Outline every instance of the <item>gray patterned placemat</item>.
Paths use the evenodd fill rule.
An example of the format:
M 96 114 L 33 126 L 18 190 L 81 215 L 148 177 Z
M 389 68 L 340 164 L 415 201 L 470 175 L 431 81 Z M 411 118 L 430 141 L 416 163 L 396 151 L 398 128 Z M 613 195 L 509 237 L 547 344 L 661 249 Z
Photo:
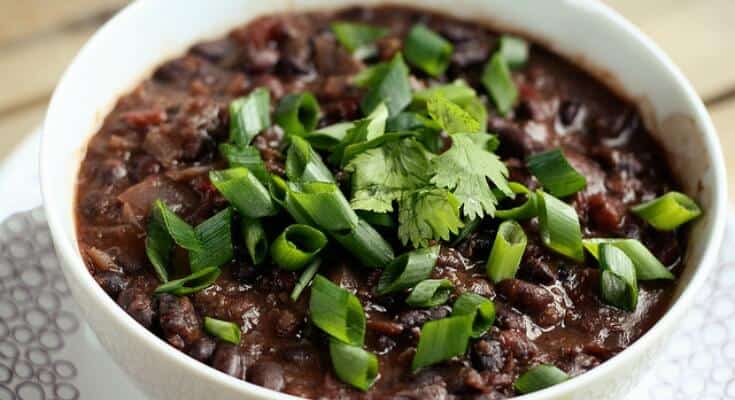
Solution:
M 0 400 L 145 399 L 108 357 L 80 315 L 59 268 L 42 209 L 35 210 L 13 215 L 0 224 Z M 718 268 L 701 292 L 693 309 L 651 373 L 628 400 L 735 400 L 735 247 L 724 245 Z M 730 217 L 724 243 L 735 243 L 735 218 Z
M 117 399 L 144 399 L 141 395 L 107 356 L 87 326 L 81 319 L 59 267 L 53 248 L 49 231 L 42 209 L 38 208 L 31 211 L 11 216 L 0 225 L 0 400 L 38 400 Z

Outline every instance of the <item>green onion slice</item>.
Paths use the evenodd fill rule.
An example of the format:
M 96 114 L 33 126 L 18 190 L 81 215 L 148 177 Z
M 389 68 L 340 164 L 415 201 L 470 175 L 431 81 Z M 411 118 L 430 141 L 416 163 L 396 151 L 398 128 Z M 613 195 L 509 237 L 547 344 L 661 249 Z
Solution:
M 361 109 L 365 114 L 369 114 L 382 103 L 385 103 L 391 116 L 398 114 L 401 111 L 411 102 L 411 90 L 408 77 L 409 73 L 408 68 L 404 62 L 401 54 L 399 53 L 384 67 L 375 70 L 368 83 L 369 90 L 361 103 Z
M 491 58 L 484 70 L 482 78 L 482 82 L 501 115 L 507 115 L 511 110 L 518 97 L 518 90 L 512 79 L 508 65 L 503 56 L 500 52 L 496 52 Z
M 267 183 L 269 179 L 269 174 L 261 157 L 260 152 L 257 148 L 250 146 L 239 146 L 227 143 L 219 144 L 219 150 L 223 157 L 228 163 L 231 168 L 238 167 L 245 167 L 258 178 L 261 183 Z
M 509 67 L 513 69 L 522 68 L 527 63 L 529 56 L 529 45 L 527 41 L 518 37 L 510 35 L 502 35 L 500 39 L 499 50 L 500 53 L 506 61 Z
M 242 222 L 242 233 L 247 250 L 254 265 L 262 264 L 265 260 L 268 254 L 269 246 L 266 234 L 260 219 L 252 219 L 243 217 Z
M 580 262 L 584 260 L 584 252 L 581 231 L 578 216 L 574 208 L 553 196 L 538 189 L 536 193 L 538 202 L 540 229 L 541 236 L 544 244 L 551 249 L 576 261 Z
M 341 191 L 335 183 L 315 182 L 311 182 L 301 185 L 290 185 L 291 190 L 290 194 L 295 202 L 309 217 L 318 227 L 328 232 L 343 231 L 349 231 L 355 228 L 358 222 L 358 217 Z
M 337 340 L 332 339 L 330 342 L 330 356 L 335 373 L 340 380 L 363 391 L 367 391 L 374 383 L 378 377 L 379 367 L 379 363 L 376 356 L 358 346 L 343 343 Z
M 349 52 L 354 54 L 358 58 L 366 58 L 376 54 L 375 42 L 389 33 L 389 29 L 360 23 L 338 21 L 331 24 L 331 28 L 340 44 L 346 48 Z
M 287 153 L 286 168 L 286 173 L 290 180 L 301 182 L 310 182 L 314 181 L 323 182 L 335 182 L 335 179 L 331 172 L 324 163 L 321 157 L 311 146 L 308 141 L 299 137 L 295 136 L 291 138 L 291 144 Z
M 601 244 L 599 248 L 601 272 L 600 282 L 602 299 L 606 303 L 627 311 L 634 311 L 637 305 L 638 297 L 638 288 L 636 276 L 636 271 L 632 261 L 622 250 L 611 244 Z
M 247 96 L 237 99 L 230 103 L 229 109 L 230 119 L 230 140 L 235 144 L 239 146 L 247 146 L 257 134 L 271 126 L 270 115 L 270 97 L 268 89 L 260 87 L 256 89 Z
M 466 352 L 472 328 L 473 315 L 459 315 L 431 321 L 424 324 L 421 330 L 416 353 L 413 358 L 411 367 L 412 371 L 464 354 Z
M 317 257 L 303 270 L 300 276 L 295 285 L 290 297 L 293 301 L 297 301 L 304 289 L 309 285 L 316 274 L 322 262 L 321 258 Z
M 344 139 L 335 147 L 329 159 L 331 163 L 344 166 L 347 162 L 344 157 L 347 148 L 364 142 L 370 142 L 381 137 L 385 132 L 386 122 L 389 114 L 388 109 L 385 104 L 381 103 L 365 118 L 353 122 L 353 125 L 347 132 Z M 351 152 L 355 155 L 355 150 Z
M 353 76 L 352 81 L 356 86 L 364 88 L 368 88 L 376 84 L 383 76 L 387 71 L 389 67 L 389 62 L 382 62 L 376 64 L 370 65 L 365 68 Z
M 404 49 L 406 59 L 409 63 L 422 70 L 431 76 L 436 77 L 444 73 L 449 65 L 453 49 L 452 44 L 441 36 L 422 24 L 417 24 L 413 26 L 405 40 Z
M 428 278 L 436 263 L 440 250 L 440 246 L 436 245 L 428 248 L 419 249 L 403 254 L 389 263 L 386 267 L 379 280 L 376 290 L 377 295 L 383 295 L 395 292 L 409 288 L 415 285 L 419 282 Z
M 370 225 L 375 226 L 386 228 L 396 228 L 396 222 L 392 214 L 388 213 L 382 213 L 370 211 L 362 210 L 356 210 L 358 217 L 362 219 Z
M 259 181 L 257 177 L 244 167 L 230 168 L 232 169 L 210 171 L 209 176 L 210 180 L 215 187 L 222 195 L 240 214 L 250 218 L 259 218 L 276 214 L 277 210 L 270 196 L 268 189 Z
M 354 122 L 342 122 L 324 127 L 312 132 L 307 133 L 304 137 L 313 147 L 320 150 L 324 150 L 329 152 L 333 152 L 337 145 L 345 139 L 348 131 L 354 127 Z
M 535 154 L 529 157 L 526 161 L 529 169 L 542 185 L 546 189 L 553 195 L 557 197 L 564 197 L 575 193 L 585 188 L 587 184 L 586 178 L 571 166 L 565 157 L 561 149 L 555 149 Z
M 220 320 L 204 316 L 204 329 L 210 334 L 222 340 L 236 345 L 239 344 L 241 337 L 241 331 L 239 326 L 232 322 Z
M 359 219 L 356 227 L 352 230 L 348 232 L 331 232 L 333 238 L 338 242 L 363 264 L 363 266 L 374 268 L 382 268 L 395 258 L 392 246 L 368 223 L 364 219 Z
M 676 278 L 639 240 L 633 239 L 585 239 L 583 243 L 588 252 L 593 255 L 596 259 L 600 260 L 599 251 L 600 244 L 611 244 L 623 251 L 631 260 L 636 268 L 637 281 L 663 279 L 672 280 Z
M 317 101 L 313 94 L 309 92 L 301 92 L 303 93 L 290 94 L 282 98 L 279 103 L 274 115 L 277 124 L 282 127 L 285 133 L 291 136 L 303 136 L 314 129 L 318 122 L 320 115 L 320 109 Z
M 208 267 L 193 273 L 183 278 L 175 280 L 172 280 L 157 287 L 154 293 L 168 293 L 180 296 L 184 296 L 198 292 L 207 288 L 215 282 L 221 273 L 221 270 L 217 267 Z
M 435 93 L 427 102 L 427 110 L 429 114 L 447 134 L 466 133 L 476 133 L 481 131 L 484 127 L 480 125 L 479 121 L 467 111 L 460 106 L 448 100 L 439 93 Z
M 526 202 L 519 206 L 505 210 L 496 210 L 495 217 L 502 219 L 524 220 L 538 216 L 538 200 L 537 195 L 521 184 L 516 182 L 509 182 L 508 185 L 514 194 L 524 194 L 527 198 Z
M 314 223 L 302 208 L 294 201 L 291 190 L 288 183 L 280 177 L 276 175 L 272 175 L 269 185 L 269 192 L 272 200 L 286 210 L 291 217 L 299 224 L 314 225 Z
M 541 364 L 534 367 L 522 374 L 514 383 L 514 389 L 520 393 L 525 394 L 541 390 L 569 380 L 571 378 L 565 372 L 552 365 Z
M 145 241 L 146 253 L 150 261 L 159 280 L 163 283 L 168 282 L 168 273 L 167 268 L 169 264 L 174 243 L 166 228 L 162 223 L 161 218 L 152 217 L 149 222 Z M 154 215 L 159 212 L 154 207 Z
M 662 196 L 655 199 L 636 206 L 632 208 L 632 212 L 646 221 L 657 230 L 664 231 L 670 231 L 700 216 L 702 212 L 696 202 L 686 195 L 679 192 L 671 191 Z
M 320 275 L 316 275 L 312 283 L 310 303 L 310 318 L 315 325 L 334 338 L 351 345 L 361 346 L 364 340 L 366 325 L 366 318 L 361 303 L 356 296 Z
M 472 315 L 471 337 L 478 338 L 482 336 L 493 324 L 495 320 L 495 307 L 492 301 L 482 296 L 470 292 L 466 292 L 458 297 L 453 306 L 452 316 Z
M 506 279 L 510 279 L 515 277 L 527 244 L 527 237 L 521 226 L 516 222 L 512 220 L 508 220 L 501 223 L 498 229 L 492 249 L 488 260 L 486 269 L 489 277 L 496 283 Z
M 162 200 L 157 199 L 152 208 L 152 218 L 157 220 L 160 225 L 164 227 L 168 233 L 176 243 L 176 244 L 185 249 L 191 251 L 199 251 L 203 250 L 195 231 L 190 225 L 168 208 Z
M 293 224 L 289 226 L 276 238 L 271 247 L 271 256 L 273 260 L 280 268 L 290 271 L 295 271 L 304 268 L 326 245 L 328 241 L 326 236 L 320 231 L 308 225 Z
M 231 224 L 233 213 L 229 207 L 208 218 L 194 229 L 202 248 L 202 251 L 189 251 L 189 258 L 190 266 L 192 273 L 208 267 L 218 267 L 232 260 L 234 255 L 231 232 Z
M 413 307 L 431 308 L 443 304 L 448 300 L 453 288 L 452 282 L 446 279 L 428 279 L 418 283 L 412 290 L 406 301 L 407 304 Z

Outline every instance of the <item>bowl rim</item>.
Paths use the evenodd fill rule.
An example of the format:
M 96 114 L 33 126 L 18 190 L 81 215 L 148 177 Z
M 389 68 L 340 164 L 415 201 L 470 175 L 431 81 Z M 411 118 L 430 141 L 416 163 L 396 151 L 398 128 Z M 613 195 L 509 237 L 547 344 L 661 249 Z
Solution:
M 596 367 L 568 381 L 537 392 L 516 397 L 520 400 L 542 400 L 570 394 L 577 388 L 585 386 L 614 372 L 631 361 L 639 353 L 662 339 L 683 316 L 710 273 L 715 267 L 724 232 L 727 209 L 727 182 L 721 146 L 713 124 L 705 106 L 687 79 L 669 57 L 649 38 L 634 25 L 613 9 L 600 1 L 596 0 L 583 5 L 592 8 L 628 36 L 632 42 L 650 52 L 683 91 L 693 113 L 692 118 L 701 123 L 702 130 L 698 132 L 712 157 L 710 161 L 712 166 L 714 195 L 710 212 L 714 216 L 707 245 L 701 259 L 688 284 L 684 287 L 676 300 L 672 302 L 664 315 L 644 334 L 628 347 L 615 356 Z M 48 122 L 53 112 L 64 100 L 60 94 L 81 56 L 93 50 L 96 44 L 114 26 L 135 13 L 151 1 L 138 0 L 126 6 L 95 32 L 78 53 L 62 75 L 50 101 L 41 138 L 40 165 L 41 191 L 45 211 L 57 253 L 62 258 L 67 278 L 70 273 L 87 295 L 95 299 L 98 306 L 111 316 L 117 325 L 124 327 L 124 335 L 131 335 L 148 344 L 147 350 L 156 352 L 155 357 L 162 357 L 175 368 L 182 368 L 191 376 L 212 381 L 218 385 L 224 385 L 238 393 L 273 399 L 297 399 L 298 397 L 274 391 L 228 375 L 208 366 L 202 369 L 202 364 L 171 346 L 132 318 L 97 284 L 86 268 L 81 256 L 66 237 L 61 208 L 53 206 L 54 194 L 49 189 L 52 176 L 48 171 L 54 166 L 46 161 L 47 155 L 54 150 L 47 139 L 53 130 L 48 128 Z M 583 64 L 582 69 L 589 70 L 589 66 Z M 551 50 L 556 52 L 552 42 Z

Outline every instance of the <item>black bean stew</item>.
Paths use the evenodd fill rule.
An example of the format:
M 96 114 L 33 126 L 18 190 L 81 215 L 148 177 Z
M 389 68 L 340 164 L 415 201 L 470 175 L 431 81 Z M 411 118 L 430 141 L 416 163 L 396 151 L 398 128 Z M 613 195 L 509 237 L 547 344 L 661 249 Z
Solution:
M 682 230 L 658 231 L 629 209 L 677 188 L 660 147 L 651 139 L 635 108 L 574 65 L 534 44 L 524 66 L 512 69 L 512 80 L 519 93 L 508 114 L 501 115 L 482 83 L 484 67 L 498 48 L 500 34 L 480 25 L 422 11 L 394 7 L 346 9 L 338 12 L 264 16 L 231 32 L 226 38 L 194 45 L 186 55 L 159 66 L 152 76 L 120 100 L 91 140 L 79 174 L 77 213 L 79 243 L 87 266 L 97 282 L 131 317 L 179 350 L 220 371 L 267 388 L 309 398 L 500 399 L 518 395 L 517 378 L 537 365 L 552 365 L 570 376 L 577 376 L 618 354 L 645 333 L 667 310 L 674 286 L 674 280 L 639 280 L 637 304 L 633 312 L 609 305 L 600 295 L 601 267 L 588 253 L 584 262 L 562 255 L 543 244 L 538 217 L 519 221 L 528 238 L 516 277 L 494 283 L 484 271 L 501 220 L 487 216 L 462 240 L 428 240 L 442 246 L 430 278 L 449 280 L 452 286 L 449 300 L 435 307 L 416 307 L 406 304 L 407 289 L 379 297 L 375 292 L 382 270 L 365 266 L 330 238 L 318 273 L 358 297 L 367 319 L 363 348 L 379 360 L 379 375 L 368 391 L 360 391 L 336 377 L 329 353 L 330 337 L 310 320 L 309 287 L 294 301 L 289 297 L 302 273 L 278 267 L 271 261 L 255 266 L 238 225 L 247 221 L 235 212 L 232 223 L 233 258 L 219 267 L 221 274 L 212 285 L 189 294 L 153 293 L 162 283 L 145 251 L 152 207 L 157 198 L 193 227 L 229 205 L 208 177 L 211 171 L 229 168 L 217 146 L 230 140 L 230 102 L 263 86 L 269 92 L 273 110 L 287 94 L 312 92 L 321 108 L 317 128 L 365 117 L 361 104 L 369 89 L 355 83 L 355 76 L 371 65 L 391 60 L 403 50 L 409 30 L 419 22 L 453 46 L 447 69 L 433 76 L 409 63 L 410 87 L 414 91 L 462 80 L 475 90 L 488 114 L 484 131 L 498 135 L 497 154 L 509 170 L 508 179 L 534 190 L 542 186 L 526 165 L 526 157 L 560 147 L 569 164 L 587 180 L 585 188 L 563 198 L 577 213 L 583 238 L 628 238 L 640 240 L 674 275 L 683 256 L 686 238 Z M 422 325 L 451 316 L 453 302 L 466 291 L 490 299 L 495 306 L 495 323 L 477 338 L 471 338 L 464 354 L 411 371 Z M 285 178 L 287 135 L 275 123 L 255 137 L 252 144 L 259 152 L 268 173 Z M 367 54 L 350 53 L 329 28 L 332 21 L 360 22 L 389 29 L 375 38 Z M 204 317 L 236 323 L 242 337 L 235 345 L 204 328 Z M 191 274 L 187 250 L 175 245 L 167 268 L 171 280 Z M 283 211 L 263 219 L 267 239 L 272 242 L 294 219 Z M 398 255 L 414 248 L 396 237 L 394 228 L 376 228 Z M 330 169 L 349 201 L 350 172 L 330 161 Z M 442 132 L 443 144 L 430 152 L 440 154 L 449 148 L 452 139 Z M 509 208 L 522 202 L 522 198 L 499 201 L 497 208 Z M 325 163 L 331 152 L 319 150 Z

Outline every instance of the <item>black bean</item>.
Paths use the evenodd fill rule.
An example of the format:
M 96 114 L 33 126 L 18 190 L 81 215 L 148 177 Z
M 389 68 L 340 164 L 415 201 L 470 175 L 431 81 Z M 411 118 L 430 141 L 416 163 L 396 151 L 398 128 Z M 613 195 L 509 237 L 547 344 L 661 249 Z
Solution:
M 229 375 L 242 379 L 243 375 L 242 357 L 238 348 L 239 347 L 227 343 L 219 342 L 213 356 L 212 363 L 212 367 Z
M 253 383 L 276 391 L 280 391 L 284 388 L 285 384 L 283 367 L 279 363 L 265 361 L 267 362 L 258 362 L 256 363 L 248 369 L 247 380 Z

